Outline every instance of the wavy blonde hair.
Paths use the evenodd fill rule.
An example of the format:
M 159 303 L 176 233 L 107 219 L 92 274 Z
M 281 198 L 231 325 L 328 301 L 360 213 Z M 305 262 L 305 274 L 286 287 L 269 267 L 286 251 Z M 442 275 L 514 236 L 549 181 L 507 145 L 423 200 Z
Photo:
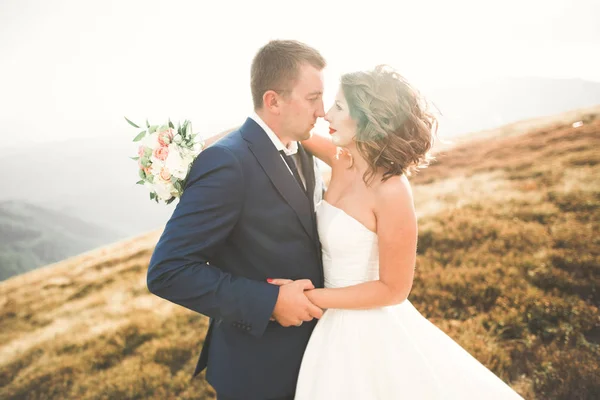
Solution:
M 418 91 L 409 84 L 406 79 L 387 65 L 378 65 L 374 70 L 350 73 L 342 76 L 341 81 L 342 90 L 349 107 L 350 116 L 357 122 L 357 133 L 354 139 L 359 152 L 367 162 L 369 166 L 363 178 L 366 184 L 370 184 L 378 171 L 383 170 L 382 182 L 395 175 L 410 174 L 418 169 L 427 167 L 434 158 L 429 154 L 438 128 L 438 121 L 428 108 L 428 104 Z

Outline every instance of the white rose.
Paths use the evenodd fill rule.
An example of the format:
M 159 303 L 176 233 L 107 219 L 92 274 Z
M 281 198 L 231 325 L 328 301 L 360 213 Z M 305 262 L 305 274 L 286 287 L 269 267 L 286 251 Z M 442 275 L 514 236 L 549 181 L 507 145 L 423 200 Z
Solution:
M 170 171 L 172 175 L 179 179 L 184 179 L 187 173 L 189 162 L 181 157 L 178 146 L 175 144 L 171 144 L 173 145 L 169 145 L 169 154 L 165 162 L 165 167 Z
M 165 162 L 161 160 L 151 157 L 152 164 L 150 168 L 151 173 L 156 176 L 159 175 L 161 171 L 165 165 Z
M 170 182 L 168 183 L 161 179 L 157 179 L 157 183 L 154 184 L 153 187 L 154 190 L 159 197 L 161 199 L 165 201 L 171 198 L 172 196 L 172 192 L 174 189 L 173 185 Z
M 187 174 L 187 170 L 183 171 L 184 170 L 177 170 L 172 172 L 172 175 L 178 179 L 181 180 L 185 179 L 185 178 Z
M 192 149 L 193 154 L 198 154 L 204 149 L 203 144 L 202 142 L 195 142 Z
M 174 143 L 179 144 L 181 143 L 182 139 L 182 138 L 180 134 L 176 134 L 173 139 Z

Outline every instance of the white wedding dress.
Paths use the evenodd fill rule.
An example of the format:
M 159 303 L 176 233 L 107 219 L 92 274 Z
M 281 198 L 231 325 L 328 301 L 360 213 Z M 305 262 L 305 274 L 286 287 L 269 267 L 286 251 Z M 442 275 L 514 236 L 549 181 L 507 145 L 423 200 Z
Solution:
M 314 329 L 303 358 L 295 396 L 296 400 L 339 400 L 448 399 L 523 399 L 518 394 L 442 331 L 424 317 L 407 300 L 398 305 L 368 310 L 327 309 Z M 378 279 L 378 256 L 377 235 L 346 213 L 323 200 L 317 207 L 319 234 L 322 245 L 325 283 L 327 288 L 343 287 Z

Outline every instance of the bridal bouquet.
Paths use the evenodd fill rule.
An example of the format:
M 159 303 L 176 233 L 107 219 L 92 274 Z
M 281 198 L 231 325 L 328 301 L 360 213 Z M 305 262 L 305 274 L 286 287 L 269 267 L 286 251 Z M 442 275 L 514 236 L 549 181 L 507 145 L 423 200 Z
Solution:
M 188 173 L 194 160 L 204 147 L 204 142 L 196 140 L 197 134 L 192 134 L 191 122 L 186 120 L 176 128 L 170 120 L 165 125 L 150 125 L 146 119 L 146 129 L 140 132 L 132 141 L 140 143 L 137 157 L 130 157 L 137 162 L 139 168 L 138 172 L 140 179 L 137 183 L 148 188 L 150 192 L 150 199 L 157 202 L 162 201 L 167 205 L 181 196 Z M 140 126 L 125 118 L 130 125 L 139 129 Z

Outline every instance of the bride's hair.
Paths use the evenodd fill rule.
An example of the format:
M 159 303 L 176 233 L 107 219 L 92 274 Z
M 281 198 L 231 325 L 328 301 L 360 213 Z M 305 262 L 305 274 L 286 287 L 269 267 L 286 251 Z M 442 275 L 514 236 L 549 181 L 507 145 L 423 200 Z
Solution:
M 429 153 L 431 149 L 438 125 L 436 117 L 429 111 L 427 103 L 420 93 L 408 83 L 406 79 L 387 65 L 379 65 L 374 70 L 349 73 L 342 76 L 340 84 L 349 107 L 350 116 L 357 122 L 357 133 L 354 139 L 358 151 L 368 163 L 369 167 L 363 178 L 366 184 L 372 181 L 377 171 L 383 170 L 382 182 L 396 175 L 409 175 L 420 168 L 426 167 L 433 158 Z

